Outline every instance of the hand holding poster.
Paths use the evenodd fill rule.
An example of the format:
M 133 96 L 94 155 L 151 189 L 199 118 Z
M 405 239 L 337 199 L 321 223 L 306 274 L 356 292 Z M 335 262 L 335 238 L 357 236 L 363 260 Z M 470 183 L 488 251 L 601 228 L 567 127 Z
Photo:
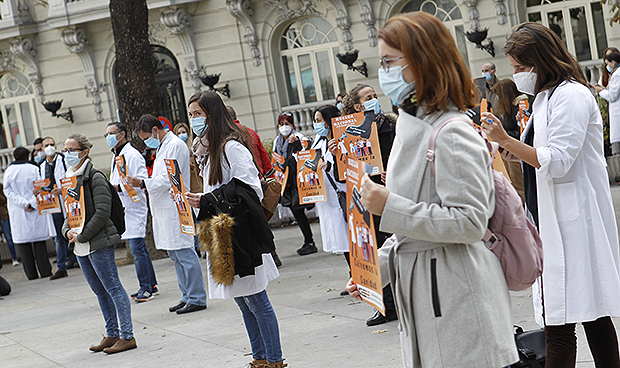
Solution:
M 70 229 L 79 234 L 81 232 L 85 222 L 85 208 L 84 193 L 82 177 L 70 177 L 61 179 L 62 193 L 66 214 Z
M 283 195 L 287 182 L 288 178 L 289 168 L 287 165 L 285 168 L 285 158 L 277 153 L 276 152 L 272 152 L 271 162 L 275 172 L 275 177 L 277 181 L 281 184 L 282 188 L 281 195 Z
M 297 184 L 300 204 L 304 204 L 320 202 L 324 202 L 326 199 L 326 194 L 325 187 L 323 184 L 323 176 L 320 167 L 322 160 L 321 150 L 310 149 L 297 152 Z
M 385 309 L 383 301 L 381 275 L 379 267 L 374 226 L 374 222 L 371 215 L 362 204 L 359 190 L 364 172 L 365 163 L 349 157 L 347 161 L 347 219 L 349 232 L 351 273 L 353 281 L 357 286 L 363 300 L 373 306 L 385 316 Z
M 36 196 L 39 215 L 58 213 L 62 212 L 59 201 L 57 196 L 51 194 L 52 186 L 50 186 L 50 178 L 46 179 L 34 181 L 34 189 L 38 191 L 38 193 Z
M 119 173 L 120 180 L 127 193 L 131 199 L 133 203 L 140 201 L 140 199 L 137 193 L 133 187 L 128 183 L 126 178 L 127 174 L 127 169 L 125 160 L 124 155 L 119 155 L 115 157 L 115 163 Z
M 173 199 L 176 204 L 179 216 L 181 231 L 186 234 L 191 235 L 195 235 L 195 231 L 193 217 L 191 208 L 187 202 L 185 195 L 186 191 L 177 160 L 171 159 L 164 159 L 167 169 L 173 192 Z
M 347 156 L 371 164 L 373 167 L 372 175 L 379 174 L 384 171 L 378 137 L 377 125 L 375 121 L 375 115 L 373 110 L 332 118 L 333 135 L 337 142 L 338 152 L 335 159 L 338 161 L 338 174 L 340 178 L 346 178 L 347 168 Z

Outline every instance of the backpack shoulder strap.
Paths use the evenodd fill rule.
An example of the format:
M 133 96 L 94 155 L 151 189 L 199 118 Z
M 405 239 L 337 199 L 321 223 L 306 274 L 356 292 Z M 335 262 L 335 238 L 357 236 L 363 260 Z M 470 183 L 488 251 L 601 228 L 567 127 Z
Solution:
M 426 154 L 426 158 L 429 163 L 434 176 L 436 176 L 435 171 L 435 154 L 436 140 L 439 133 L 442 128 L 446 125 L 451 122 L 460 120 L 466 123 L 466 120 L 462 118 L 458 118 L 454 117 L 456 118 L 451 118 L 444 121 L 434 126 L 430 136 L 428 148 Z

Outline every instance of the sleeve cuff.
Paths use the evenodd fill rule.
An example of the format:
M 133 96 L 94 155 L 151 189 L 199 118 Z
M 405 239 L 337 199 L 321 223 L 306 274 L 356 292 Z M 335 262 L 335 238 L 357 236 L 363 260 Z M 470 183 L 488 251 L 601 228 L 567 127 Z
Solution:
M 551 153 L 548 147 L 540 147 L 536 149 L 537 159 L 541 167 L 537 169 L 538 173 L 544 177 L 542 178 L 550 179 L 549 168 L 551 161 Z
M 390 233 L 394 233 L 396 229 L 402 229 L 406 224 L 405 217 L 406 219 L 405 213 L 407 213 L 407 209 L 412 202 L 411 200 L 391 192 L 390 191 L 381 216 L 380 229 L 378 230 Z

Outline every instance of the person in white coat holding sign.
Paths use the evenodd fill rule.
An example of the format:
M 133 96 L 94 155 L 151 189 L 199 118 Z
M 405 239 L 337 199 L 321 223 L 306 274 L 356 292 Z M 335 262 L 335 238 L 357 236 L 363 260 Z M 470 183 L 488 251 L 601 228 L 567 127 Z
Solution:
M 489 113 L 483 113 L 483 128 L 489 137 L 506 150 L 536 169 L 533 176 L 524 169 L 526 188 L 533 185 L 536 189 L 537 203 L 530 198 L 526 189 L 526 201 L 531 212 L 537 204 L 538 226 L 543 243 L 544 263 L 543 274 L 532 287 L 536 321 L 544 327 L 547 338 L 546 368 L 576 367 L 576 345 L 575 324 L 582 323 L 597 368 L 619 368 L 620 362 L 616 332 L 611 317 L 620 315 L 620 269 L 618 233 L 603 150 L 603 128 L 601 116 L 596 100 L 590 91 L 580 66 L 555 33 L 538 23 L 524 23 L 514 28 L 503 50 L 515 72 L 513 77 L 519 91 L 536 96 L 533 106 L 533 115 L 521 137 L 525 143 L 508 136 L 497 118 Z
M 115 161 L 117 157 L 122 156 L 125 163 L 126 175 L 135 177 L 139 179 L 146 179 L 148 176 L 144 157 L 127 140 L 127 129 L 125 125 L 119 122 L 114 122 L 107 125 L 105 136 L 107 144 L 111 147 L 114 155 L 111 162 L 110 181 L 117 191 L 125 209 L 125 219 L 126 231 L 121 235 L 121 239 L 127 240 L 134 258 L 134 263 L 139 284 L 139 290 L 130 296 L 137 302 L 146 302 L 158 293 L 157 282 L 150 254 L 145 242 L 146 228 L 148 211 L 146 194 L 143 188 L 135 188 L 137 198 L 132 199 L 125 188 L 121 183 L 118 166 Z
M 50 276 L 52 272 L 47 253 L 46 240 L 55 235 L 50 233 L 50 228 L 47 216 L 42 216 L 38 214 L 36 197 L 33 193 L 34 187 L 33 182 L 40 179 L 38 167 L 28 162 L 29 150 L 23 147 L 17 147 L 13 153 L 15 161 L 9 165 L 4 174 L 4 192 L 8 202 L 8 209 L 13 240 L 21 257 L 24 270 L 28 279 L 31 280 Z
M 137 133 L 147 146 L 152 149 L 157 149 L 156 156 L 151 177 L 143 180 L 133 176 L 127 178 L 129 183 L 135 187 L 139 187 L 148 191 L 150 198 L 149 202 L 153 221 L 153 230 L 155 242 L 157 249 L 166 250 L 174 262 L 179 287 L 182 293 L 182 298 L 178 304 L 169 308 L 170 312 L 182 314 L 206 309 L 206 291 L 200 265 L 200 260 L 194 248 L 194 236 L 181 232 L 179 216 L 175 203 L 169 193 L 171 186 L 166 166 L 164 159 L 173 159 L 178 161 L 185 188 L 190 189 L 190 178 L 189 151 L 185 143 L 175 135 L 164 130 L 162 124 L 155 116 L 147 114 L 142 116 L 138 122 Z

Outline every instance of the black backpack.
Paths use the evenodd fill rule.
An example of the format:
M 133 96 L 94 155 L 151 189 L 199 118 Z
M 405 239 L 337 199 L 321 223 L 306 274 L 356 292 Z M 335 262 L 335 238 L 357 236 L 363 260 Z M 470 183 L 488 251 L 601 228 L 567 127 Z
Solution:
M 116 228 L 120 237 L 126 230 L 125 219 L 124 207 L 121 201 L 116 188 L 112 185 L 104 174 L 98 170 L 92 168 L 91 179 L 89 182 L 89 188 L 92 197 L 92 176 L 97 172 L 101 174 L 105 179 L 109 189 L 111 193 L 111 207 L 110 218 Z

